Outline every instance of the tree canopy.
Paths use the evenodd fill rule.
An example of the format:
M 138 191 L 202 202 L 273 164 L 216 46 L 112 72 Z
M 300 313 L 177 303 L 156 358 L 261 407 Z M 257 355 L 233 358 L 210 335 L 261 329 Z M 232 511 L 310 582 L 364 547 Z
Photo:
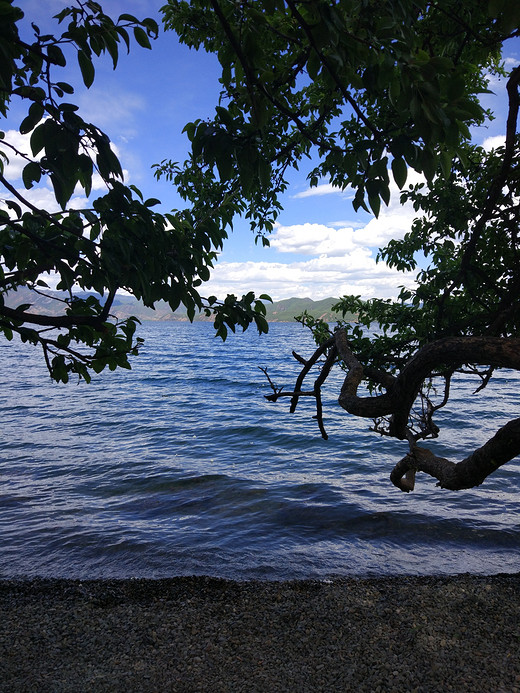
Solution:
M 297 356 L 303 368 L 292 393 L 273 384 L 273 401 L 290 395 L 293 410 L 302 396 L 315 397 L 320 430 L 326 438 L 320 390 L 334 366 L 346 371 L 338 402 L 349 414 L 370 418 L 375 432 L 408 442 L 409 452 L 395 467 L 391 479 L 402 491 L 412 490 L 417 470 L 433 475 L 445 489 L 477 486 L 493 471 L 520 453 L 520 418 L 506 423 L 492 439 L 459 464 L 439 457 L 417 443 L 440 435 L 434 414 L 449 401 L 451 381 L 458 372 L 474 372 L 485 389 L 497 368 L 520 368 L 518 231 L 520 182 L 518 122 L 520 67 L 502 64 L 503 45 L 520 35 L 520 6 L 507 0 L 387 0 L 270 0 L 265 2 L 224 0 L 169 1 L 162 9 L 165 26 L 189 46 L 216 54 L 221 66 L 221 96 L 213 118 L 189 123 L 184 127 L 192 149 L 183 165 L 165 159 L 156 168 L 156 176 L 171 180 L 186 203 L 186 209 L 159 214 L 156 199 L 145 199 L 137 188 L 125 184 L 120 163 L 106 134 L 83 118 L 71 100 L 75 87 L 58 76 L 71 60 L 78 63 L 85 87 L 93 85 L 96 57 L 107 53 L 116 69 L 121 48 L 150 48 L 159 28 L 154 20 L 123 14 L 114 20 L 93 0 L 78 2 L 56 14 L 56 33 L 44 34 L 34 23 L 28 40 L 28 22 L 11 0 L 0 0 L 0 115 L 6 119 L 15 103 L 25 108 L 18 132 L 29 139 L 30 154 L 21 151 L 5 132 L 0 140 L 0 183 L 4 192 L 0 209 L 0 331 L 41 346 L 52 378 L 66 382 L 72 372 L 88 380 L 92 371 L 129 366 L 128 357 L 139 349 L 135 318 L 117 322 L 109 316 L 117 290 L 125 289 L 148 306 L 165 299 L 173 309 L 184 303 L 191 318 L 198 309 L 214 315 L 217 335 L 254 322 L 260 331 L 267 331 L 264 305 L 250 292 L 240 298 L 202 297 L 200 291 L 237 214 L 249 220 L 258 241 L 266 245 L 280 211 L 290 169 L 308 164 L 310 185 L 325 181 L 354 192 L 354 207 L 378 215 L 397 185 L 402 201 L 412 203 L 418 216 L 408 234 L 380 249 L 380 258 L 392 267 L 418 273 L 415 289 L 402 289 L 395 301 L 346 296 L 338 303 L 336 328 L 302 315 L 300 320 L 314 331 L 318 349 L 308 361 Z M 472 131 L 492 119 L 478 99 L 488 88 L 488 74 L 500 74 L 508 84 L 503 146 L 487 151 L 472 142 Z M 48 272 L 57 276 L 57 287 L 65 292 L 62 315 L 37 315 L 27 302 L 13 307 L 8 297 L 20 286 L 45 294 Z M 31 203 L 30 189 L 50 180 L 56 203 L 50 210 Z M 12 155 L 24 160 L 22 192 L 6 177 Z M 70 198 L 82 188 L 89 206 L 76 210 Z M 92 200 L 94 175 L 104 182 L 106 193 Z M 421 174 L 423 183 L 407 184 L 409 169 Z M 302 385 L 315 366 L 319 370 L 309 390 Z M 354 312 L 356 324 L 344 319 Z
M 380 257 L 396 269 L 417 271 L 416 289 L 402 289 L 395 301 L 344 296 L 336 308 L 340 318 L 335 329 L 304 315 L 300 319 L 314 331 L 318 349 L 308 361 L 297 356 L 303 367 L 292 393 L 273 385 L 272 401 L 289 395 L 293 411 L 302 396 L 316 398 L 318 424 L 325 438 L 320 388 L 337 364 L 346 371 L 338 402 L 350 414 L 373 419 L 373 431 L 409 442 L 409 452 L 393 469 L 391 481 L 403 491 L 412 491 L 417 470 L 433 475 L 445 489 L 475 487 L 499 467 L 520 453 L 520 418 L 507 423 L 484 445 L 459 464 L 439 457 L 417 442 L 439 436 L 434 414 L 449 401 L 451 380 L 459 372 L 473 372 L 480 378 L 482 391 L 498 368 L 520 369 L 520 276 L 518 231 L 520 182 L 518 121 L 520 65 L 507 69 L 501 60 L 504 43 L 520 36 L 520 5 L 502 0 L 393 0 L 383 3 L 372 0 L 271 0 L 263 2 L 220 0 L 169 1 L 163 9 L 166 27 L 175 31 L 183 43 L 215 53 L 220 61 L 222 94 L 213 119 L 189 123 L 186 128 L 193 154 L 182 169 L 165 160 L 157 170 L 179 186 L 193 206 L 214 205 L 212 212 L 224 222 L 231 211 L 247 217 L 258 237 L 265 243 L 279 213 L 289 170 L 310 161 L 310 185 L 326 180 L 341 189 L 353 188 L 355 206 L 377 214 L 390 199 L 391 179 L 401 189 L 401 201 L 413 203 L 418 216 L 408 234 L 380 249 Z M 485 125 L 494 115 L 484 110 L 478 97 L 488 89 L 488 74 L 501 74 L 508 84 L 503 146 L 487 151 L 472 142 L 472 128 Z M 409 168 L 421 174 L 424 182 L 406 186 Z M 307 391 L 302 384 L 315 366 L 319 372 Z M 349 311 L 358 315 L 357 324 L 341 320 Z M 369 389 L 364 395 L 358 390 L 363 383 Z
M 55 380 L 66 382 L 72 372 L 89 381 L 91 372 L 130 366 L 128 356 L 137 353 L 141 340 L 135 337 L 136 319 L 112 320 L 110 313 L 117 290 L 124 289 L 151 308 L 159 300 L 167 301 L 174 311 L 182 302 L 191 318 L 200 309 L 214 315 L 217 333 L 224 338 L 228 329 L 255 323 L 260 331 L 267 331 L 263 304 L 250 293 L 239 299 L 232 295 L 219 302 L 216 297 L 202 298 L 198 289 L 207 278 L 227 231 L 208 212 L 216 201 L 165 214 L 154 211 L 159 201 L 145 198 L 136 187 L 124 184 L 122 168 L 108 137 L 97 125 L 84 121 L 77 106 L 71 102 L 75 87 L 60 77 L 69 61 L 78 64 L 84 85 L 89 88 L 95 80 L 95 59 L 107 53 L 116 69 L 122 48 L 129 51 L 132 43 L 148 50 L 159 29 L 156 22 L 149 18 L 141 20 L 127 13 L 112 20 L 95 1 L 78 2 L 55 15 L 57 34 L 44 33 L 10 0 L 0 0 L 0 116 L 6 119 L 12 112 L 25 111 L 18 132 L 29 140 L 29 148 L 22 152 L 11 130 L 0 132 L 0 331 L 10 340 L 16 333 L 23 341 L 41 345 L 50 374 Z M 57 289 L 62 291 L 62 314 L 39 314 L 31 309 L 31 303 L 16 301 L 15 290 L 23 286 L 34 294 L 47 293 L 49 272 L 57 278 Z M 46 210 L 31 202 L 30 189 L 48 180 L 56 197 L 54 206 Z M 9 162 L 14 156 L 23 160 L 22 191 L 8 178 Z M 75 190 L 81 190 L 88 199 L 88 207 L 78 209 L 70 202 Z M 93 200 L 93 177 L 101 178 L 106 192 Z

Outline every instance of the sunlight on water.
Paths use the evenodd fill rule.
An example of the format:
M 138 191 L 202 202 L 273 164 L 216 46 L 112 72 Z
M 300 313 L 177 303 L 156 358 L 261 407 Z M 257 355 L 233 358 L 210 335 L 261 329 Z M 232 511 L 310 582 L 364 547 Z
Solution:
M 105 372 L 91 384 L 56 385 L 49 380 L 38 351 L 16 343 L 0 345 L 2 444 L 0 499 L 0 576 L 120 577 L 207 574 L 229 577 L 270 579 L 379 574 L 497 573 L 520 570 L 520 463 L 509 463 L 479 489 L 455 493 L 439 490 L 432 479 L 419 475 L 416 492 L 406 496 L 391 486 L 388 477 L 393 464 L 407 451 L 403 443 L 377 437 L 368 431 L 368 422 L 349 417 L 336 403 L 340 372 L 325 394 L 325 422 L 330 440 L 320 438 L 311 401 L 302 402 L 295 414 L 289 415 L 287 402 L 267 403 L 268 385 L 258 366 L 265 366 L 276 383 L 291 390 L 298 368 L 290 353 L 293 347 L 304 355 L 312 353 L 312 341 L 298 324 L 273 324 L 269 336 L 232 335 L 225 345 L 214 339 L 212 327 L 206 324 L 150 323 L 142 327 L 147 344 L 129 372 Z M 451 405 L 438 416 L 443 434 L 432 445 L 442 455 L 459 460 L 518 412 L 519 378 L 504 371 L 481 396 L 472 396 L 476 383 L 462 379 L 454 385 Z

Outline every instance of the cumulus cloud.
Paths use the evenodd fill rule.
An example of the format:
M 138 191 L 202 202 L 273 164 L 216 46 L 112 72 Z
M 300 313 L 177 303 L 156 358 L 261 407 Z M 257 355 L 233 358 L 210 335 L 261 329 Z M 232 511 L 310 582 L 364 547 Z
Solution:
M 24 135 L 15 130 L 6 130 L 4 139 L 0 141 L 0 150 L 6 154 L 9 163 L 5 166 L 4 175 L 8 181 L 13 181 L 21 178 L 22 171 L 27 162 L 23 155 L 32 158 L 30 143 L 30 135 Z M 6 146 L 6 143 L 9 143 L 10 147 Z
M 305 255 L 318 255 L 341 256 L 352 251 L 354 247 L 353 238 L 354 228 L 345 228 L 335 229 L 325 225 L 312 223 L 305 223 L 287 226 L 278 226 L 271 240 L 271 247 L 283 253 L 295 253 Z
M 359 295 L 363 298 L 396 298 L 401 286 L 414 287 L 415 274 L 396 271 L 375 259 L 379 248 L 387 244 L 393 238 L 402 238 L 409 229 L 416 214 L 410 205 L 400 206 L 398 186 L 392 185 L 391 205 L 381 211 L 379 218 L 371 218 L 363 225 L 353 224 L 346 221 L 325 224 L 309 223 L 277 226 L 272 236 L 270 252 L 284 257 L 282 262 L 275 257 L 269 262 L 218 262 L 204 291 L 219 296 L 231 293 L 240 295 L 248 290 L 253 290 L 258 293 L 267 293 L 277 300 L 294 296 L 308 296 L 314 299 L 351 294 Z M 409 183 L 417 183 L 423 179 L 417 174 L 409 173 Z
M 37 208 L 46 210 L 52 213 L 60 210 L 53 191 L 50 186 L 40 186 L 27 190 L 18 188 L 17 192 L 32 205 Z M 89 202 L 84 195 L 76 194 L 71 199 L 67 207 L 71 209 L 81 209 L 89 206 Z M 2 200 L 14 200 L 20 204 L 20 200 L 10 193 L 3 195 Z M 0 202 L 3 208 L 4 205 Z
M 505 135 L 498 135 L 496 136 L 492 136 L 487 138 L 483 141 L 482 146 L 484 150 L 488 152 L 494 149 L 505 146 Z
M 366 299 L 375 297 L 386 298 L 395 298 L 399 292 L 399 287 L 403 285 L 411 287 L 414 281 L 413 275 L 400 273 L 390 269 L 383 263 L 378 263 L 366 252 L 360 249 L 353 254 L 344 258 L 330 258 L 325 256 L 304 261 L 286 264 L 278 262 L 219 262 L 213 271 L 210 281 L 204 285 L 204 294 L 222 296 L 230 292 L 240 296 L 248 290 L 254 290 L 257 294 L 268 293 L 275 301 L 295 296 L 316 299 L 354 294 Z
M 286 226 L 278 226 L 271 240 L 271 246 L 280 252 L 333 257 L 351 254 L 360 249 L 364 249 L 370 255 L 371 251 L 366 249 L 378 249 L 394 238 L 401 238 L 409 230 L 415 215 L 412 209 L 404 208 L 383 213 L 379 218 L 370 220 L 365 226 L 358 228 L 347 226 L 336 228 L 331 225 L 313 224 L 309 223 Z
M 351 253 L 358 248 L 378 249 L 394 238 L 401 238 L 409 230 L 416 215 L 411 205 L 401 205 L 399 191 L 396 185 L 391 183 L 391 201 L 389 207 L 383 207 L 378 218 L 373 218 L 363 225 L 349 223 L 348 221 L 324 224 L 314 224 L 308 223 L 284 226 L 278 225 L 271 240 L 271 246 L 282 253 L 296 253 L 306 255 L 315 255 L 340 256 Z M 415 184 L 423 180 L 419 174 L 409 171 L 408 184 Z
M 315 187 L 311 187 L 292 196 L 295 199 L 300 199 L 314 196 L 318 196 L 334 194 L 340 195 L 352 198 L 353 194 L 350 188 L 343 190 L 340 188 L 334 186 L 330 183 L 323 183 Z

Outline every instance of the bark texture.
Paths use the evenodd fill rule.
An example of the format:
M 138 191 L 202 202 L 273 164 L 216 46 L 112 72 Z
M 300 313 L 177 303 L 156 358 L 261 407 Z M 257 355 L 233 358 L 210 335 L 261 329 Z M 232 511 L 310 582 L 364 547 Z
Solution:
M 350 349 L 346 338 L 345 331 L 337 331 L 335 341 L 339 356 L 349 369 L 344 381 L 338 401 L 345 410 L 354 415 L 371 418 L 392 415 L 390 435 L 402 439 L 406 438 L 406 429 L 411 409 L 423 382 L 435 370 L 442 366 L 454 368 L 467 364 L 516 369 L 520 370 L 520 339 L 513 338 L 509 339 L 486 337 L 452 337 L 435 341 L 421 348 L 391 383 L 384 394 L 373 397 L 359 397 L 356 392 L 364 376 L 363 367 Z
M 475 487 L 483 483 L 486 478 L 501 466 L 520 454 L 520 417 L 509 422 L 497 431 L 495 435 L 483 445 L 466 458 L 458 463 L 436 456 L 428 449 L 417 446 L 396 465 L 391 474 L 391 482 L 405 492 L 412 490 L 406 476 L 411 472 L 424 472 L 437 479 L 439 487 L 454 490 L 461 490 Z
M 439 428 L 429 419 L 429 434 L 412 435 L 410 420 L 413 406 L 425 382 L 432 374 L 444 371 L 452 373 L 463 366 L 520 369 L 520 338 L 459 336 L 436 340 L 419 349 L 397 376 L 370 368 L 365 369 L 350 346 L 344 329 L 335 332 L 328 341 L 320 346 L 308 361 L 295 354 L 296 359 L 303 365 L 294 392 L 286 392 L 271 385 L 275 393 L 266 398 L 274 402 L 280 397 L 291 396 L 291 411 L 295 410 L 300 397 L 311 396 L 316 399 L 317 409 L 316 417 L 323 437 L 327 438 L 322 419 L 321 387 L 336 360 L 344 364 L 347 370 L 338 400 L 343 409 L 353 415 L 375 419 L 385 417 L 389 427 L 383 432 L 395 438 L 410 441 L 410 452 L 398 462 L 391 474 L 391 482 L 403 491 L 408 492 L 414 489 L 416 472 L 424 472 L 437 479 L 440 487 L 452 490 L 471 488 L 479 485 L 498 468 L 520 454 L 520 418 L 514 419 L 498 430 L 492 438 L 462 461 L 455 462 L 437 456 L 426 448 L 417 445 L 417 439 L 437 435 Z M 303 381 L 320 357 L 325 355 L 326 361 L 312 389 L 302 390 Z M 358 396 L 358 387 L 368 377 L 380 384 L 384 392 L 376 396 Z M 448 401 L 448 388 L 444 401 L 438 408 Z M 486 376 L 486 385 L 491 375 L 491 369 Z

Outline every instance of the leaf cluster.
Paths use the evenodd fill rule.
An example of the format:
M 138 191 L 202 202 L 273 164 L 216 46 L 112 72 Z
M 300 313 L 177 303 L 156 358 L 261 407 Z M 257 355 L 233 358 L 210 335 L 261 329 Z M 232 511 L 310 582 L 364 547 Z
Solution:
M 311 185 L 325 178 L 339 188 L 354 187 L 354 205 L 376 213 L 390 200 L 390 174 L 401 189 L 405 184 L 410 166 L 431 182 L 438 171 L 447 179 L 453 159 L 461 157 L 464 143 L 470 139 L 470 126 L 484 122 L 485 115 L 477 96 L 487 90 L 484 71 L 496 68 L 502 41 L 507 37 L 502 19 L 511 12 L 488 7 L 477 0 L 467 3 L 407 0 L 382 6 L 368 0 L 263 3 L 202 0 L 191 2 L 172 0 L 163 8 L 166 28 L 174 30 L 187 45 L 216 53 L 221 64 L 222 96 L 213 121 L 188 125 L 194 158 L 214 169 L 214 176 L 229 184 L 229 180 L 256 224 L 261 217 L 273 221 L 273 203 L 285 189 L 285 173 L 289 167 L 297 168 L 302 159 L 318 156 L 318 164 L 308 173 Z M 255 191 L 264 189 L 269 175 L 272 183 L 269 206 L 256 198 Z
M 42 347 L 49 371 L 54 380 L 66 382 L 72 372 L 88 381 L 91 370 L 97 373 L 106 368 L 129 367 L 128 357 L 138 352 L 139 339 L 134 337 L 136 320 L 114 321 L 109 314 L 117 291 L 123 289 L 151 308 L 158 301 L 167 301 L 173 311 L 183 304 L 191 318 L 201 309 L 215 314 L 217 334 L 225 338 L 227 328 L 255 324 L 260 331 L 266 331 L 262 304 L 249 294 L 239 300 L 231 296 L 221 303 L 204 299 L 198 289 L 207 279 L 234 212 L 219 192 L 199 206 L 166 214 L 156 211 L 159 200 L 145 198 L 136 187 L 124 184 L 121 164 L 112 147 L 109 137 L 96 125 L 85 121 L 73 101 L 74 86 L 60 78 L 60 72 L 71 62 L 77 61 L 84 85 L 90 88 L 95 78 L 95 59 L 107 53 L 116 69 L 121 51 L 129 51 L 133 42 L 148 50 L 159 29 L 153 18 L 140 20 L 127 12 L 112 20 L 97 2 L 89 0 L 64 8 L 55 17 L 60 32 L 45 34 L 32 23 L 33 42 L 22 40 L 19 28 L 25 16 L 10 0 L 0 0 L 0 53 L 0 114 L 7 118 L 14 103 L 25 108 L 18 131 L 29 140 L 30 154 L 19 150 L 5 132 L 0 133 L 0 182 L 4 192 L 0 209 L 0 329 L 9 340 L 14 334 Z M 16 288 L 25 287 L 36 293 L 46 292 L 49 272 L 57 278 L 56 288 L 67 293 L 59 314 L 37 315 L 31 311 L 32 303 L 16 305 Z M 57 207 L 45 210 L 33 204 L 27 190 L 50 181 Z M 106 188 L 103 195 L 89 200 L 88 207 L 76 209 L 70 198 L 82 188 L 87 198 L 91 198 L 94 174 L 100 177 Z M 25 191 L 9 180 L 9 159 L 13 156 L 23 159 L 22 181 Z M 179 179 L 182 193 L 191 201 L 193 187 Z M 212 206 L 221 206 L 220 218 L 210 213 Z

